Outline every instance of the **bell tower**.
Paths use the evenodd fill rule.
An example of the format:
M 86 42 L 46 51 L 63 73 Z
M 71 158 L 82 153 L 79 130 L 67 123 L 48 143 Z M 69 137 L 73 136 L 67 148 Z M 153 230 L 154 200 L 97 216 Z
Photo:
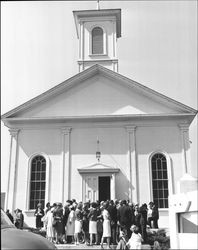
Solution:
M 75 22 L 77 34 L 79 41 L 78 59 L 79 71 L 80 72 L 86 69 L 95 64 L 99 64 L 118 73 L 117 45 L 117 38 L 121 37 L 121 9 L 100 9 L 98 4 L 98 10 L 89 10 L 73 11 Z

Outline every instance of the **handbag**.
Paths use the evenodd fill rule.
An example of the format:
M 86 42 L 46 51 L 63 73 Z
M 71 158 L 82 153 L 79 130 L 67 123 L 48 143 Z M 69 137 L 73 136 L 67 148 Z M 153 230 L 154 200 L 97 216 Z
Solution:
M 41 219 L 42 222 L 45 222 L 46 220 L 46 215 L 44 215 Z

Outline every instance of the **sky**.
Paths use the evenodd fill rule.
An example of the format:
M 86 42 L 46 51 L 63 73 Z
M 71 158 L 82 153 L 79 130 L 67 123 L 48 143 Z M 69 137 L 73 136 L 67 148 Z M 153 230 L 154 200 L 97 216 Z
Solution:
M 97 1 L 7 1 L 1 2 L 1 115 L 44 92 L 78 73 L 78 40 L 72 11 L 81 10 L 96 9 Z M 117 52 L 119 67 L 119 73 L 197 110 L 197 25 L 197 1 L 148 1 L 104 1 L 100 2 L 100 9 L 121 8 L 121 37 L 117 41 Z M 7 185 L 7 172 L 9 161 L 9 155 L 10 137 L 7 129 L 1 122 L 1 191 L 5 193 Z M 197 167 L 197 118 L 191 123 L 190 131 L 191 151 L 191 164 Z M 194 169 L 191 174 L 195 176 L 197 174 Z

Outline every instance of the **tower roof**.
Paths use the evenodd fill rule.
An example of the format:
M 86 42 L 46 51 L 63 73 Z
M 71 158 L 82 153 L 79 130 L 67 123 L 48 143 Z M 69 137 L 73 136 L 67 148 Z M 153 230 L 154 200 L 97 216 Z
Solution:
M 93 17 L 96 18 L 101 18 L 101 17 L 105 19 L 107 17 L 112 17 L 116 18 L 116 32 L 117 38 L 121 37 L 121 9 L 101 9 L 99 10 L 87 10 L 73 11 L 73 13 L 75 21 L 77 33 L 78 39 L 79 37 L 79 23 L 82 21 L 88 20 L 89 18 L 92 19 Z

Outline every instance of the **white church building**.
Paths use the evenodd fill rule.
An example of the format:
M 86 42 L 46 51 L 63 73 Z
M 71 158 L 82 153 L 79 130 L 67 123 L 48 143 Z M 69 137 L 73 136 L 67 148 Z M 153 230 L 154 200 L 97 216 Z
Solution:
M 117 39 L 121 39 L 121 9 L 102 9 L 98 10 L 82 10 L 73 12 L 79 44 L 78 63 L 80 72 L 33 99 L 2 115 L 2 120 L 9 130 L 11 135 L 10 156 L 8 174 L 8 184 L 5 207 L 12 211 L 18 207 L 23 210 L 26 225 L 35 226 L 34 210 L 38 202 L 45 203 L 64 202 L 68 199 L 74 198 L 78 201 L 90 201 L 113 199 L 126 199 L 132 202 L 141 204 L 153 201 L 158 205 L 160 213 L 159 226 L 168 226 L 168 196 L 177 192 L 177 183 L 183 175 L 191 170 L 189 136 L 189 127 L 195 116 L 197 111 L 155 91 L 118 73 Z

